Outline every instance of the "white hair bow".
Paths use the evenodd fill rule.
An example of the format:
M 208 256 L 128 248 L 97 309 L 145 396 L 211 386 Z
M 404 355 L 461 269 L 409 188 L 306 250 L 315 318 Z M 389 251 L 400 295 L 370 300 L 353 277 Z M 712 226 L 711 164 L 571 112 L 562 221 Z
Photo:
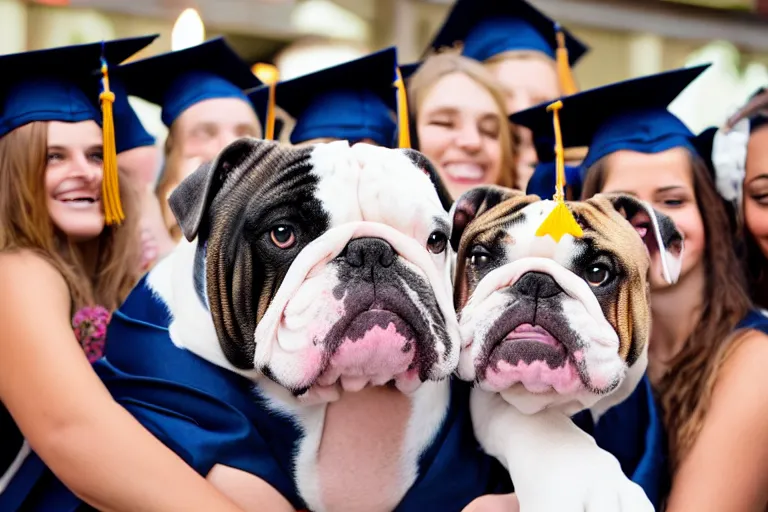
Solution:
M 712 163 L 714 168 L 716 188 L 723 198 L 736 204 L 740 204 L 742 199 L 742 190 L 746 164 L 747 148 L 750 132 L 750 123 L 748 119 L 742 119 L 729 130 L 720 127 L 714 136 L 712 150 Z

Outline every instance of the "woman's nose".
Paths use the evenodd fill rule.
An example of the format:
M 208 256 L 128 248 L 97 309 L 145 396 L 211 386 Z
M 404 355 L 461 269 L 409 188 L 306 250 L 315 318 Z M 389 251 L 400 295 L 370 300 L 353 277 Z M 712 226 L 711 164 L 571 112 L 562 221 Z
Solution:
M 101 179 L 103 174 L 103 165 L 97 165 L 88 159 L 86 155 L 82 154 L 72 159 L 71 173 L 75 176 L 88 182 L 93 182 Z
M 478 130 L 474 127 L 466 127 L 459 131 L 456 139 L 457 145 L 463 149 L 473 151 L 479 150 L 481 145 L 481 136 Z

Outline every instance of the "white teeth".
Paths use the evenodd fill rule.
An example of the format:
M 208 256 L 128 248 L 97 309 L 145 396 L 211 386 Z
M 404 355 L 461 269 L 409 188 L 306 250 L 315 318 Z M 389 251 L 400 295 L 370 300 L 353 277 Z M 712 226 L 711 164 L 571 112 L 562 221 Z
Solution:
M 457 179 L 474 180 L 480 180 L 484 177 L 485 173 L 482 167 L 476 164 L 466 163 L 454 163 L 452 164 L 448 164 L 444 166 L 444 170 L 453 178 Z

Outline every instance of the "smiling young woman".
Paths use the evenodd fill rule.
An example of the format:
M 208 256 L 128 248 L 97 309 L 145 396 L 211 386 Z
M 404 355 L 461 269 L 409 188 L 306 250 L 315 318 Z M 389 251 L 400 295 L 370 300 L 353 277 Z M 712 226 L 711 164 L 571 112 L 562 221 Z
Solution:
M 81 63 L 86 77 L 98 69 L 101 43 L 0 56 L 0 68 L 6 78 L 0 101 L 0 321 L 3 327 L 0 337 L 0 511 L 73 509 L 79 498 L 101 510 L 237 510 L 230 502 L 149 433 L 113 399 L 89 363 L 91 336 L 82 334 L 92 328 L 103 329 L 108 313 L 119 305 L 136 281 L 139 257 L 137 196 L 125 174 L 104 188 L 120 198 L 125 220 L 106 223 L 105 204 L 112 195 L 103 195 L 105 149 L 115 151 L 104 137 L 100 124 L 108 125 L 91 93 L 99 87 L 95 79 L 56 74 L 40 75 L 39 70 L 56 70 L 55 62 Z M 106 54 L 124 59 L 148 44 L 147 37 L 103 43 Z
M 409 80 L 409 94 L 410 110 L 415 116 L 419 150 L 433 162 L 450 195 L 456 198 L 470 188 L 485 184 L 496 184 L 507 187 L 516 187 L 516 146 L 513 139 L 514 133 L 506 115 L 505 98 L 498 85 L 486 69 L 480 63 L 453 53 L 447 52 L 428 57 Z

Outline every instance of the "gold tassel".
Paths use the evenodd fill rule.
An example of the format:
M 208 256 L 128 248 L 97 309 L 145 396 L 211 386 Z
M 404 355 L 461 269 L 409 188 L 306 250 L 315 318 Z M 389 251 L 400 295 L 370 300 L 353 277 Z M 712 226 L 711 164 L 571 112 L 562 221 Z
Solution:
M 402 149 L 411 149 L 410 128 L 408 114 L 408 108 L 406 88 L 404 82 L 399 66 L 396 70 L 397 77 L 395 84 L 397 91 L 397 100 L 398 110 L 397 114 L 398 124 L 398 147 Z
M 557 243 L 565 234 L 569 234 L 576 238 L 583 237 L 583 232 L 564 200 L 565 175 L 564 154 L 559 116 L 559 111 L 563 106 L 562 101 L 556 101 L 547 107 L 547 111 L 553 112 L 553 120 L 555 136 L 556 178 L 556 188 L 553 196 L 556 206 L 536 231 L 536 236 L 551 236 Z
M 556 27 L 556 33 L 557 45 L 556 56 L 557 70 L 562 96 L 568 96 L 574 94 L 578 91 L 570 68 L 568 52 L 565 41 L 565 35 L 559 24 Z
M 102 54 L 101 64 L 102 80 L 102 91 L 99 96 L 103 117 L 102 129 L 103 133 L 103 167 L 102 200 L 105 217 L 106 225 L 120 225 L 125 218 L 120 197 L 113 111 L 113 104 L 115 100 L 115 94 L 110 90 L 108 72 L 108 65 Z
M 265 135 L 265 140 L 274 140 L 275 136 L 276 98 L 276 85 L 279 80 L 279 71 L 275 65 L 261 62 L 253 66 L 252 71 L 260 80 L 269 85 L 269 92 L 266 119 L 266 126 L 264 127 Z

